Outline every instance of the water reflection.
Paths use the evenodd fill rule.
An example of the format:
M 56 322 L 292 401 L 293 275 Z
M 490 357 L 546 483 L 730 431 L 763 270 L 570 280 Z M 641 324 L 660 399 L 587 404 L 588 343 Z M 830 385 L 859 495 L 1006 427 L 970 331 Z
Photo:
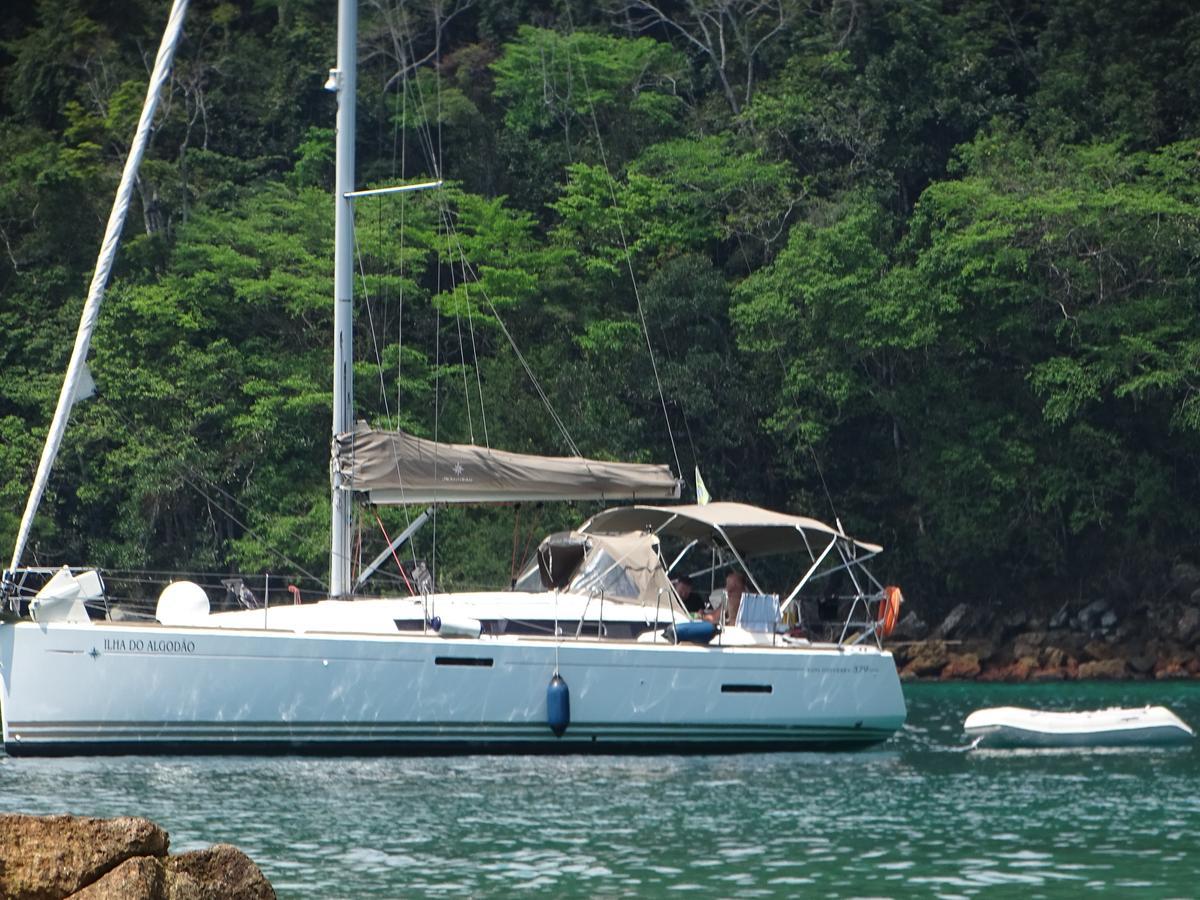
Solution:
M 907 689 L 911 723 L 881 750 L 857 754 L 792 754 L 725 757 L 352 759 L 239 758 L 0 760 L 0 804 L 6 810 L 148 815 L 169 829 L 176 852 L 230 840 L 259 862 L 282 896 L 469 896 L 523 893 L 571 897 L 622 897 L 687 892 L 723 897 L 896 895 L 970 896 L 994 892 L 1068 896 L 1087 888 L 1190 896 L 1200 873 L 1200 797 L 1200 753 L 1194 747 L 1148 751 L 964 751 L 961 721 L 973 707 L 1011 703 L 1060 708 L 1165 702 L 1193 723 L 1200 722 L 1200 685 L 1046 686 L 928 685 Z

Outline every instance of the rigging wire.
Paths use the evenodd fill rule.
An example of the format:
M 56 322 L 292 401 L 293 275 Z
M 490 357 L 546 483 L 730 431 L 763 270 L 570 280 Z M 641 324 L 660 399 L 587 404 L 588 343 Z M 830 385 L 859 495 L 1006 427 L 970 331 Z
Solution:
M 460 358 L 464 395 L 464 401 L 467 419 L 470 444 L 475 445 L 475 439 L 469 386 L 467 376 L 467 366 L 465 358 L 465 347 L 463 339 L 461 324 L 461 316 L 455 302 L 455 320 Z M 453 246 L 449 233 L 446 237 L 447 258 L 451 298 L 456 293 L 459 286 L 456 280 L 453 255 Z
M 392 420 L 377 327 L 375 323 L 365 268 L 364 256 L 358 238 L 357 205 L 352 207 L 351 226 L 361 282 L 367 310 L 370 332 L 380 384 L 380 392 L 386 418 Z M 402 194 L 400 200 L 400 249 L 398 265 L 399 275 L 397 324 L 396 413 L 396 426 L 399 427 L 401 407 L 403 348 L 404 282 L 406 195 Z M 402 89 L 397 95 L 393 117 L 392 175 L 394 179 L 397 162 L 397 144 L 400 144 L 399 162 L 402 172 L 407 168 L 407 130 L 401 127 L 401 119 L 395 114 L 398 110 L 407 121 L 407 83 L 402 80 Z M 379 243 L 383 246 L 383 198 L 379 197 L 377 218 Z M 412 521 L 408 505 L 401 502 L 406 528 L 411 527 Z M 409 545 L 415 569 L 417 563 L 415 541 L 409 540 Z M 387 534 L 376 512 L 376 518 L 386 538 Z M 389 578 L 391 573 L 375 573 Z M 386 278 L 381 292 L 386 293 Z M 386 305 L 382 321 L 386 323 Z M 359 534 L 360 550 L 362 537 L 360 528 Z
M 484 445 L 490 449 L 490 442 L 488 434 L 486 412 L 483 393 L 479 360 L 473 325 L 473 315 L 469 292 L 467 273 L 464 266 L 462 273 L 463 297 L 466 305 L 469 331 L 480 407 L 480 413 L 484 439 Z
M 434 400 L 434 427 L 433 431 L 434 449 L 434 483 L 438 484 L 440 453 L 439 434 L 440 412 L 440 381 L 441 365 L 440 361 L 441 337 L 440 326 L 441 314 L 440 307 L 435 307 L 435 333 Z M 432 546 L 430 571 L 434 578 L 434 582 L 436 586 L 436 565 L 438 510 L 436 502 L 433 506 L 432 521 Z M 438 271 L 438 288 L 440 293 L 440 265 Z
M 832 495 L 827 484 L 819 458 L 815 448 L 811 441 L 801 433 L 800 438 L 804 443 L 811 455 L 827 501 L 840 531 L 840 518 Z M 777 349 L 776 354 L 780 365 L 782 377 L 781 387 L 785 387 L 787 383 L 788 371 L 778 341 L 775 341 Z M 771 331 L 774 341 L 774 326 L 768 325 Z M 801 399 L 798 392 L 794 395 L 797 402 Z
M 510 561 L 510 585 L 514 585 L 517 577 L 517 553 L 519 542 L 519 528 L 521 508 L 521 503 L 516 503 L 514 513 L 513 528 L 512 551 Z
M 239 519 L 217 502 L 195 481 L 189 477 L 189 472 L 207 481 L 210 488 L 223 495 L 248 514 L 254 513 L 251 509 L 227 491 L 209 479 L 187 461 L 179 450 L 172 445 L 166 452 L 173 454 L 175 462 L 180 466 L 179 474 L 181 479 L 200 495 L 214 508 L 261 543 L 265 549 L 304 575 L 320 585 L 327 587 L 328 582 L 314 575 L 273 545 L 263 536 Z M 137 434 L 139 430 L 134 425 L 117 407 L 109 404 L 103 408 L 122 422 L 128 434 Z M 96 399 L 103 399 L 103 395 L 97 390 Z M 287 534 L 294 540 L 298 540 L 294 534 Z
M 461 269 L 463 299 L 467 306 L 468 328 L 485 445 L 490 446 L 477 344 L 474 331 L 470 285 L 477 287 L 489 312 L 497 323 L 571 453 L 580 458 L 582 454 L 485 288 L 480 281 L 478 271 L 468 262 L 462 240 L 455 223 L 447 192 L 438 190 L 436 209 L 446 233 L 451 290 L 456 292 L 454 256 L 457 252 Z M 435 65 L 435 87 L 436 143 L 426 110 L 428 106 L 419 78 L 413 81 L 414 100 L 422 111 L 414 128 L 418 144 L 438 179 L 443 177 L 443 132 L 439 33 Z M 397 342 L 397 390 L 396 397 L 397 423 L 402 409 L 403 320 L 404 314 L 406 196 L 401 196 L 400 241 Z M 396 143 L 400 142 L 399 163 L 403 179 L 407 176 L 409 79 L 405 78 L 396 101 L 403 115 L 393 130 L 393 177 L 395 173 L 397 152 Z M 434 436 L 435 448 L 440 437 L 441 384 L 441 310 L 435 306 L 434 417 Z M 377 368 L 384 387 L 382 358 L 362 252 L 355 228 L 355 248 L 358 255 L 360 280 L 366 301 Z M 461 326 L 461 312 L 456 310 L 455 316 L 464 384 L 464 396 L 471 442 L 475 441 L 471 399 L 467 379 L 464 341 Z M 436 581 L 437 507 L 435 502 L 432 515 L 433 548 L 430 567 Z M 434 254 L 437 272 L 436 294 L 442 294 L 443 267 Z M 665 402 L 655 363 L 655 376 L 666 415 Z M 409 511 L 402 494 L 401 501 L 406 519 L 411 525 Z M 405 38 L 411 50 L 413 43 L 411 32 L 405 27 Z M 385 414 L 392 417 L 383 388 Z M 410 541 L 415 566 L 417 552 Z M 642 324 L 644 334 L 647 326 L 643 313 Z M 438 463 L 435 449 L 435 478 Z
M 266 549 L 309 578 L 323 585 L 328 584 L 311 573 L 281 551 L 271 545 L 265 537 L 240 520 L 213 500 L 206 491 L 186 475 L 182 475 L 183 480 L 199 493 L 211 504 L 242 529 L 263 544 Z
M 650 361 L 676 467 L 676 471 L 682 478 L 682 469 L 650 335 L 639 285 L 635 272 L 616 193 L 615 180 L 612 174 L 600 129 L 585 65 L 577 53 L 580 75 L 583 82 L 593 128 L 600 156 L 607 178 L 607 184 L 615 215 L 615 221 L 636 302 L 637 310 Z M 566 6 L 568 24 L 573 35 L 576 31 L 569 1 Z
M 402 406 L 401 396 L 402 386 L 403 336 L 404 300 L 405 284 L 405 238 L 406 232 L 407 192 L 400 194 L 399 263 L 399 275 L 397 329 L 398 348 L 397 353 L 397 389 L 396 406 L 398 427 Z M 408 94 L 407 79 L 403 79 L 401 86 L 401 91 L 404 127 L 399 129 L 401 133 L 401 170 L 400 175 L 402 184 L 406 177 L 407 163 L 407 123 L 408 117 L 407 106 Z M 395 154 L 396 136 L 394 132 L 393 139 L 393 162 L 392 177 L 395 178 Z
M 396 424 L 398 429 L 400 424 L 402 405 L 401 397 L 403 388 L 402 369 L 404 346 L 404 317 L 406 238 L 406 219 L 408 194 L 403 192 L 400 196 L 399 260 L 399 277 L 397 327 L 396 412 Z M 401 145 L 400 162 L 402 184 L 406 178 L 407 161 L 408 84 L 406 77 L 401 83 L 400 95 L 403 115 L 403 127 L 399 128 Z M 401 504 L 406 529 L 411 528 L 412 518 L 407 502 Z M 417 565 L 415 537 L 408 542 L 414 570 Z M 393 164 L 392 175 L 394 180 L 396 174 L 395 169 L 396 134 L 393 132 Z M 401 483 L 401 496 L 403 500 L 403 487 Z
M 440 23 L 435 28 L 435 72 L 437 139 L 437 167 L 435 171 L 438 179 L 442 178 L 444 159 L 442 139 L 442 99 L 441 76 L 441 52 L 442 30 Z M 440 13 L 435 11 L 435 16 Z
M 483 296 L 488 309 L 496 321 L 526 373 L 560 433 L 573 455 L 579 458 L 583 455 L 574 441 L 564 423 L 553 406 L 549 398 L 491 299 L 479 280 L 478 273 L 466 258 L 461 242 L 455 235 L 462 266 L 471 273 L 475 285 Z M 444 214 L 449 227 L 453 230 L 453 224 L 449 222 L 449 216 Z
M 442 190 L 437 190 L 438 208 L 442 223 L 454 240 L 464 271 L 469 272 L 473 282 L 483 295 L 489 310 L 499 325 L 541 401 L 546 408 L 572 454 L 578 457 L 582 455 L 565 425 L 504 322 L 494 304 L 479 280 L 478 274 L 467 261 L 461 239 L 455 226 L 446 193 Z M 423 90 L 418 79 L 414 84 L 415 100 L 422 110 L 416 130 L 422 150 L 435 173 L 441 178 L 441 160 L 436 158 L 432 131 L 426 114 L 427 104 Z M 411 33 L 406 30 L 406 35 L 412 50 Z M 477 378 L 481 381 L 476 360 Z
M 384 405 L 385 416 L 390 419 L 390 410 L 387 397 L 387 391 L 383 368 L 383 362 L 375 324 L 371 293 L 368 286 L 363 254 L 359 242 L 355 216 L 351 215 L 351 227 L 356 257 L 365 306 L 368 318 L 368 325 L 375 357 L 376 367 L 379 377 L 381 398 Z M 382 197 L 377 201 L 382 203 Z
M 682 401 L 678 401 L 678 405 L 680 410 L 680 414 L 685 430 L 685 432 L 695 465 L 697 469 L 699 468 L 700 458 L 690 427 L 689 420 Z M 674 359 L 671 351 L 671 343 L 668 336 L 663 332 L 662 336 L 663 342 L 664 352 L 669 363 L 674 363 Z M 660 333 L 663 330 L 660 322 Z
M 534 372 L 480 281 L 476 270 L 467 261 L 461 238 L 454 224 L 447 193 L 443 188 L 436 191 L 438 208 L 443 225 L 452 236 L 464 269 L 469 272 L 473 283 L 483 295 L 488 309 L 500 327 L 540 400 L 546 409 L 572 455 L 582 457 L 579 449 Z M 438 178 L 442 179 L 441 139 L 440 135 L 441 125 L 439 112 L 437 150 L 427 113 L 428 105 L 423 89 L 418 78 L 413 85 L 415 93 L 414 101 L 422 111 L 416 127 L 418 142 L 428 162 Z M 406 27 L 405 38 L 408 42 L 410 52 L 415 53 L 411 32 Z M 435 65 L 437 76 L 437 87 L 440 92 L 440 56 Z M 481 385 L 481 376 L 475 359 L 477 378 Z
M 392 557 L 396 564 L 405 584 L 409 591 L 411 596 L 415 596 L 416 592 L 413 587 L 395 550 L 394 548 L 391 552 Z M 391 547 L 392 541 L 377 511 L 375 517 L 377 523 L 389 547 Z
M 386 418 L 390 421 L 391 417 L 381 352 L 372 308 L 371 295 L 368 285 L 363 254 L 358 240 L 357 217 L 352 214 L 351 225 L 363 294 L 368 317 L 369 328 L 375 356 L 376 367 L 380 381 L 380 395 Z M 361 568 L 362 533 L 361 522 L 358 532 L 357 554 L 360 572 Z M 406 503 L 402 503 L 406 529 L 411 525 L 411 514 Z M 412 554 L 414 569 L 417 563 L 416 553 L 414 542 L 409 541 Z M 380 527 L 388 543 L 387 534 L 380 521 Z M 400 413 L 397 405 L 397 426 Z M 383 201 L 382 196 L 379 200 L 381 210 Z M 382 223 L 382 212 L 378 218 Z M 399 383 L 397 399 L 399 405 Z M 379 241 L 382 247 L 382 234 Z M 380 518 L 376 512 L 376 519 Z M 400 489 L 403 493 L 403 484 Z M 396 557 L 395 551 L 392 557 Z
M 381 269 L 383 273 L 377 292 L 380 298 L 380 334 L 386 334 L 391 304 L 390 285 L 394 278 L 394 267 L 384 254 L 385 239 L 384 234 L 384 206 L 382 194 L 376 198 L 376 245 L 381 258 Z M 380 383 L 380 393 L 385 412 L 388 411 L 387 389 L 382 360 L 378 365 Z M 391 424 L 390 412 L 387 412 L 387 421 Z M 373 334 L 376 329 L 372 326 Z

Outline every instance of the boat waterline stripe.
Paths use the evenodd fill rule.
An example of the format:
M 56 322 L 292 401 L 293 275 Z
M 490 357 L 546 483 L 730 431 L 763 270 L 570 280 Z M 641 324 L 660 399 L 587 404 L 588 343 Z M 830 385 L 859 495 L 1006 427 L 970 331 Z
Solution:
M 452 721 L 397 722 L 243 721 L 166 721 L 63 720 L 34 722 L 9 721 L 9 731 L 30 730 L 45 728 L 70 728 L 99 730 L 116 729 L 161 729 L 165 730 L 192 729 L 224 731 L 235 730 L 339 730 L 368 731 L 381 728 L 392 729 L 477 729 L 521 731 L 549 727 L 543 722 L 472 722 Z M 651 723 L 641 724 L 574 721 L 571 728 L 601 731 L 688 731 L 705 730 L 724 733 L 729 731 L 778 733 L 792 731 L 867 731 L 892 729 L 847 725 L 828 725 L 729 723 Z
M 443 723 L 402 724 L 304 723 L 126 723 L 64 722 L 51 724 L 9 723 L 10 741 L 67 740 L 139 740 L 143 741 L 196 739 L 305 741 L 310 740 L 356 741 L 450 739 L 466 741 L 499 739 L 544 740 L 549 726 L 541 723 L 519 724 L 508 723 L 482 724 Z M 595 739 L 637 741 L 671 740 L 712 741 L 844 740 L 879 741 L 893 734 L 893 729 L 826 726 L 717 726 L 657 725 L 639 726 L 572 723 L 567 737 L 589 740 Z

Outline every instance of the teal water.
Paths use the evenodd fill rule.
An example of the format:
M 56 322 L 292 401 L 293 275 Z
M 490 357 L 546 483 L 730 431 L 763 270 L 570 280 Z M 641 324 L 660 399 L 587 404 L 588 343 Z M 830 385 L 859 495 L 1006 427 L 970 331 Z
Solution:
M 284 897 L 535 896 L 607 897 L 696 895 L 728 897 L 809 896 L 1075 896 L 1081 894 L 1160 897 L 1200 895 L 1200 747 L 1133 750 L 965 752 L 960 722 L 975 707 L 1008 704 L 1067 709 L 1163 702 L 1194 726 L 1200 725 L 1200 683 L 1064 683 L 1040 685 L 927 684 L 905 687 L 911 715 L 904 731 L 878 750 L 855 754 L 769 754 L 726 757 L 564 758 L 478 757 L 415 759 L 206 758 L 0 759 L 0 810 L 148 816 L 169 830 L 175 852 L 230 841 L 250 853 Z

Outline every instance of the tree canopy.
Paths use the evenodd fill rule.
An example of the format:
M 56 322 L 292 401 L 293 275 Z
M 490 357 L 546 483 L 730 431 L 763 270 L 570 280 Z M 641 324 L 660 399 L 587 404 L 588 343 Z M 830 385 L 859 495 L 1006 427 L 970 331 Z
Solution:
M 965 595 L 1011 603 L 1093 592 L 1152 595 L 1174 561 L 1192 559 L 1200 510 L 1200 283 L 1200 13 L 1188 2 L 852 0 L 541 5 L 499 0 L 374 0 L 361 4 L 358 175 L 364 186 L 445 177 L 439 193 L 363 200 L 357 207 L 356 400 L 360 416 L 438 438 L 529 451 L 668 462 L 687 478 L 698 465 L 712 494 L 831 519 L 888 547 L 888 577 L 933 607 Z M 334 98 L 321 89 L 335 48 L 333 7 L 316 0 L 196 0 L 141 179 L 91 359 L 99 397 L 77 407 L 33 537 L 31 561 L 89 561 L 120 570 L 274 571 L 321 580 L 327 557 Z M 166 0 L 38 0 L 11 13 L 0 28 L 0 544 L 13 541 L 167 8 Z M 441 511 L 436 564 L 442 585 L 503 584 L 537 532 L 570 525 L 592 509 Z M 362 554 L 370 559 L 406 520 L 405 511 L 362 509 Z

